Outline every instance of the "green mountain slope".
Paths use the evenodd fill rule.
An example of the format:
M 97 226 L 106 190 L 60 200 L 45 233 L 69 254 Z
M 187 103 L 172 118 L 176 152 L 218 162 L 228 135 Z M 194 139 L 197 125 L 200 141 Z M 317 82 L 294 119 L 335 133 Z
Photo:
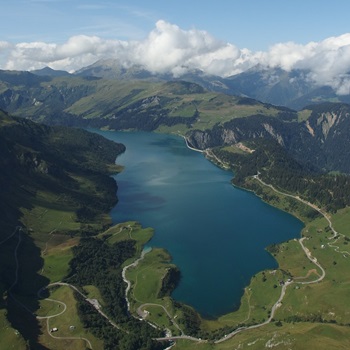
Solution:
M 45 349 L 37 339 L 43 331 L 40 327 L 40 321 L 33 316 L 39 309 L 38 290 L 46 285 L 60 274 L 64 273 L 69 255 L 69 250 L 62 248 L 58 258 L 52 260 L 54 255 L 47 254 L 48 250 L 60 244 L 71 245 L 77 243 L 74 237 L 78 235 L 90 236 L 110 225 L 110 219 L 107 214 L 110 209 L 116 202 L 116 183 L 109 175 L 119 170 L 114 163 L 117 155 L 124 151 L 124 146 L 104 139 L 98 135 L 81 130 L 39 125 L 25 119 L 11 117 L 0 110 L 0 226 L 0 325 L 8 325 L 0 330 L 1 339 L 10 339 L 10 335 L 17 334 L 8 345 L 15 346 L 19 349 L 25 349 L 26 345 L 36 349 Z M 54 265 L 56 271 L 52 272 L 46 263 Z
M 203 149 L 210 147 L 234 144 L 241 141 L 257 138 L 270 138 L 276 140 L 295 158 L 322 171 L 335 171 L 350 172 L 350 154 L 346 152 L 337 152 L 341 149 L 347 149 L 350 145 L 349 111 L 349 105 L 338 103 L 326 103 L 312 106 L 298 112 L 284 107 L 278 107 L 245 97 L 232 96 L 221 93 L 211 92 L 197 84 L 184 81 L 152 82 L 144 80 L 119 80 L 72 76 L 50 77 L 37 76 L 27 72 L 14 72 L 0 71 L 0 107 L 12 113 L 51 125 L 61 125 L 106 128 L 118 130 L 142 130 L 175 133 L 187 136 L 193 146 Z
M 170 127 L 176 126 L 187 129 L 191 127 L 201 129 L 210 127 L 217 123 L 259 113 L 265 115 L 278 115 L 281 109 L 253 100 L 209 92 L 197 84 L 180 81 L 161 83 L 154 83 L 140 80 L 130 81 L 121 81 L 92 78 L 82 78 L 73 76 L 53 78 L 45 77 L 46 81 L 37 82 L 44 77 L 33 77 L 35 83 L 24 85 L 19 82 L 24 76 L 23 72 L 12 73 L 0 72 L 0 107 L 16 115 L 26 116 L 38 121 L 53 124 L 106 126 L 117 129 L 133 129 L 155 130 L 161 126 Z M 9 80 L 8 75 L 15 75 L 17 80 Z
M 83 206 L 92 211 L 96 211 L 96 215 L 104 212 L 115 203 L 116 184 L 106 175 L 117 169 L 112 165 L 116 156 L 124 150 L 124 146 L 111 143 L 96 135 L 81 130 L 58 127 L 53 128 L 37 124 L 23 118 L 12 118 L 0 111 L 0 145 L 1 149 L 0 159 L 2 170 L 1 175 L 1 195 L 4 200 L 1 205 L 6 206 L 2 209 L 3 214 L 0 219 L 3 225 L 14 225 L 20 217 L 18 210 L 21 206 L 31 206 L 31 201 L 39 191 L 48 191 L 54 195 L 61 196 L 65 195 L 73 209 L 77 210 Z M 78 179 L 85 175 L 91 182 L 96 181 L 96 186 L 84 189 Z
M 175 78 L 171 73 L 152 73 L 139 66 L 132 66 L 126 69 L 118 60 L 109 59 L 98 61 L 88 67 L 83 68 L 74 74 L 87 77 L 92 76 L 106 79 L 131 80 L 166 81 L 183 80 L 198 84 L 213 92 L 220 92 L 231 95 L 245 96 L 276 105 L 281 105 L 298 110 L 307 105 L 323 102 L 350 102 L 349 95 L 337 95 L 334 89 L 329 86 L 319 86 L 314 82 L 310 71 L 306 69 L 295 69 L 288 71 L 278 68 L 266 67 L 262 65 L 258 65 L 238 74 L 228 77 L 215 76 L 207 74 L 200 70 L 193 70 L 186 73 L 179 78 Z

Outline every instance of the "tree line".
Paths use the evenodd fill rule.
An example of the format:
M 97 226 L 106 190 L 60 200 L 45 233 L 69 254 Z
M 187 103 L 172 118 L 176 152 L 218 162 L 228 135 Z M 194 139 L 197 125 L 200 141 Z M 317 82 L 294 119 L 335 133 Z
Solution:
M 104 340 L 104 350 L 111 350 L 118 349 L 125 350 L 159 350 L 164 348 L 164 344 L 158 342 L 152 339 L 164 336 L 163 332 L 150 326 L 147 322 L 140 321 L 129 314 L 125 297 L 125 290 L 126 286 L 122 278 L 122 263 L 129 258 L 133 257 L 136 252 L 135 245 L 135 241 L 131 240 L 123 241 L 111 245 L 107 243 L 105 239 L 101 239 L 92 237 L 81 238 L 79 245 L 73 247 L 74 256 L 70 263 L 70 272 L 65 281 L 81 287 L 88 285 L 93 285 L 99 288 L 104 304 L 103 311 L 122 329 L 116 329 L 90 305 L 84 301 L 81 297 L 77 297 L 78 303 L 78 312 L 83 325 L 87 328 L 97 337 Z
M 254 153 L 239 153 L 231 152 L 222 148 L 216 148 L 213 151 L 220 159 L 229 164 L 234 169 L 235 175 L 232 181 L 235 185 L 245 187 L 245 178 L 258 174 L 263 181 L 272 185 L 282 191 L 297 195 L 306 200 L 312 202 L 328 211 L 333 212 L 350 205 L 350 175 L 339 173 L 323 173 L 314 168 L 300 163 L 287 153 L 285 149 L 276 142 L 272 140 L 254 140 L 247 143 L 250 148 L 254 149 Z

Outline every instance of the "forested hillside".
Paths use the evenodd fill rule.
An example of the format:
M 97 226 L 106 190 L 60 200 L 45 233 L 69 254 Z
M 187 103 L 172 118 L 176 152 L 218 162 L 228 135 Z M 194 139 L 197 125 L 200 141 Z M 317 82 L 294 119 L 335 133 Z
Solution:
M 235 169 L 235 175 L 233 179 L 233 183 L 238 186 L 247 187 L 259 192 L 256 186 L 252 188 L 246 181 L 251 177 L 257 175 L 268 184 L 273 184 L 274 187 L 289 193 L 296 195 L 330 212 L 335 212 L 339 209 L 346 207 L 350 205 L 350 176 L 340 173 L 326 174 L 320 173 L 314 168 L 307 167 L 303 164 L 298 162 L 289 155 L 284 148 L 275 141 L 267 140 L 255 140 L 246 143 L 250 150 L 255 150 L 251 153 L 245 152 L 234 152 L 229 148 L 218 148 L 213 150 L 217 157 L 228 164 Z
M 3 236 L 22 218 L 19 208 L 24 207 L 30 208 L 37 193 L 47 191 L 55 195 L 65 197 L 67 205 L 72 206 L 81 221 L 88 221 L 105 212 L 116 202 L 116 183 L 108 175 L 117 169 L 112 165 L 117 155 L 124 151 L 124 146 L 110 142 L 97 135 L 82 130 L 59 127 L 54 128 L 36 124 L 26 119 L 9 117 L 5 112 L 0 112 L 0 161 L 2 170 L 0 174 L 1 178 L 1 221 L 2 227 L 7 229 L 1 232 Z M 88 192 L 79 181 L 80 177 L 87 177 L 93 184 Z
M 9 343 L 20 349 L 30 348 L 45 349 L 39 342 L 38 337 L 46 332 L 46 326 L 40 329 L 40 322 L 35 316 L 40 310 L 39 290 L 45 287 L 60 274 L 65 274 L 66 264 L 56 260 L 50 252 L 63 243 L 57 254 L 69 262 L 70 256 L 69 246 L 77 244 L 78 237 L 93 235 L 110 226 L 111 220 L 107 214 L 116 201 L 117 184 L 109 175 L 117 172 L 119 168 L 115 165 L 115 158 L 126 149 L 123 145 L 111 142 L 98 135 L 81 130 L 62 127 L 51 127 L 37 124 L 25 119 L 12 117 L 0 110 L 0 225 L 0 321 L 2 325 L 0 334 L 7 339 L 17 334 Z M 45 259 L 49 259 L 49 267 Z

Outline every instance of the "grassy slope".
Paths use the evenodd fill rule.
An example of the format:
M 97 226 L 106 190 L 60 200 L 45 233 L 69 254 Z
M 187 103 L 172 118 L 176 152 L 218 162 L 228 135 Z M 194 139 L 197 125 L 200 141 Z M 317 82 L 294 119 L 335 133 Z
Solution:
M 298 323 L 293 325 L 283 325 L 279 328 L 273 324 L 268 325 L 262 328 L 239 334 L 233 339 L 216 345 L 208 343 L 200 343 L 195 345 L 195 348 L 201 350 L 224 350 L 241 349 L 260 350 L 265 348 L 269 348 L 285 350 L 293 349 L 294 350 L 316 349 L 323 350 L 336 350 L 341 349 L 345 350 L 349 348 L 350 344 L 349 338 L 350 332 L 348 328 L 331 325 L 302 323 Z M 173 349 L 180 350 L 186 350 L 193 349 L 193 342 L 180 340 Z
M 142 81 L 121 81 L 100 79 L 92 80 L 72 76 L 68 77 L 60 77 L 34 85 L 29 88 L 24 89 L 22 85 L 8 85 L 18 96 L 21 103 L 17 103 L 16 108 L 10 106 L 9 110 L 16 115 L 34 117 L 42 121 L 45 116 L 51 113 L 60 113 L 64 112 L 87 119 L 102 118 L 110 118 L 117 114 L 130 108 L 136 113 L 142 112 L 159 105 L 168 118 L 179 117 L 190 118 L 198 111 L 198 119 L 192 124 L 190 128 L 202 130 L 211 128 L 218 123 L 223 123 L 233 119 L 257 114 L 275 116 L 280 112 L 278 108 L 256 101 L 252 104 L 253 100 L 245 102 L 243 98 L 217 93 L 209 92 L 193 84 L 189 86 L 185 82 L 153 83 Z M 183 131 L 189 127 L 181 123 L 176 126 Z M 177 131 L 175 127 L 170 127 L 170 131 Z M 162 125 L 160 131 L 169 127 Z
M 1 113 L 0 124 L 3 141 L 7 142 L 7 134 L 12 135 L 9 142 L 18 141 L 13 152 L 19 160 L 23 158 L 22 154 L 30 155 L 40 155 L 38 168 L 40 174 L 40 160 L 48 158 L 46 149 L 52 153 L 56 152 L 57 160 L 62 161 L 58 152 L 62 151 L 61 141 L 70 149 L 71 160 L 65 159 L 63 169 L 74 179 L 75 187 L 74 191 L 54 180 L 49 187 L 51 179 L 40 176 L 30 162 L 22 166 L 23 177 L 19 172 L 10 178 L 6 178 L 6 172 L 2 173 L 3 181 L 12 182 L 12 198 L 5 191 L 4 195 L 9 206 L 4 208 L 0 220 L 4 223 L 0 241 L 11 235 L 16 224 L 20 224 L 27 228 L 21 233 L 21 242 L 18 247 L 19 279 L 12 291 L 15 300 L 5 292 L 14 281 L 16 264 L 14 254 L 18 241 L 18 233 L 12 238 L 0 245 L 1 274 L 0 325 L 0 339 L 9 339 L 6 343 L 18 349 L 25 349 L 24 337 L 33 345 L 37 343 L 36 334 L 43 333 L 38 342 L 51 349 L 85 349 L 85 342 L 55 340 L 46 334 L 46 320 L 36 321 L 26 309 L 36 313 L 47 312 L 48 316 L 55 313 L 55 303 L 37 299 L 37 292 L 39 288 L 62 279 L 67 274 L 69 262 L 72 256 L 71 247 L 79 243 L 79 237 L 71 238 L 72 235 L 83 232 L 82 228 L 89 226 L 89 230 L 94 229 L 99 230 L 110 223 L 110 218 L 101 212 L 93 219 L 83 225 L 77 221 L 76 210 L 80 207 L 79 199 L 82 194 L 103 203 L 97 178 L 104 173 L 110 174 L 118 169 L 91 150 L 95 146 L 111 155 L 111 164 L 119 152 L 114 146 L 110 148 L 106 147 L 109 142 L 104 144 L 99 142 L 99 138 L 75 131 L 66 131 L 59 129 L 51 134 L 48 140 L 42 129 L 30 123 L 21 126 L 18 122 L 5 114 Z M 59 318 L 74 321 L 75 329 L 74 334 L 79 337 L 87 335 L 77 317 L 71 291 L 66 286 L 59 297 L 56 290 L 53 295 L 69 305 L 69 312 Z M 94 343 L 99 344 L 94 348 L 101 348 L 101 342 L 89 333 L 87 337 Z M 16 163 L 15 158 L 6 158 L 6 151 L 0 161 Z M 34 142 L 28 144 L 27 134 L 36 133 Z M 94 146 L 88 149 L 84 144 L 86 140 L 94 142 Z M 80 161 L 84 170 L 79 170 L 73 162 Z M 24 154 L 22 145 L 23 142 L 27 142 Z M 20 203 L 29 203 L 24 207 L 20 207 Z M 16 329 L 23 331 L 24 338 Z M 62 329 L 67 327 L 60 321 Z M 11 128 L 8 133 L 3 128 Z M 18 140 L 15 135 L 22 135 Z M 81 150 L 75 146 L 82 145 Z M 70 134 L 74 137 L 69 141 Z M 96 173 L 96 168 L 102 169 Z M 20 190 L 26 186 L 26 191 Z M 11 143 L 6 146 L 12 148 Z M 57 183 L 60 191 L 56 189 Z
M 196 93 L 179 93 L 167 87 L 167 84 L 151 84 L 143 82 L 127 83 L 117 83 L 109 80 L 108 85 L 105 85 L 92 95 L 82 98 L 65 111 L 77 115 L 83 115 L 87 118 L 91 118 L 98 117 L 102 115 L 108 117 L 109 115 L 105 113 L 107 105 L 111 115 L 135 103 L 156 96 L 166 98 L 166 102 L 162 104 L 162 108 L 169 111 L 169 117 L 192 117 L 197 110 L 199 113 L 199 118 L 192 126 L 192 128 L 202 130 L 213 127 L 216 123 L 223 123 L 232 119 L 257 114 L 273 116 L 277 115 L 278 111 L 275 107 L 268 108 L 262 103 L 257 102 L 255 105 L 249 105 L 239 104 L 239 98 L 222 94 L 208 92 Z
M 91 343 L 94 349 L 101 349 L 103 346 L 103 342 L 95 337 L 87 330 L 83 326 L 78 316 L 76 306 L 76 301 L 73 295 L 73 291 L 68 286 L 62 286 L 57 288 L 53 288 L 49 297 L 50 299 L 60 301 L 65 303 L 67 307 L 66 312 L 59 316 L 51 318 L 48 322 L 45 320 L 41 321 L 43 332 L 39 339 L 39 342 L 50 349 L 63 349 L 72 350 L 79 349 L 83 350 L 86 349 L 86 342 L 78 338 L 87 338 Z M 54 315 L 61 312 L 63 306 L 53 301 L 42 300 L 40 304 L 40 312 L 38 312 L 39 316 L 47 316 Z M 58 328 L 58 331 L 53 334 L 57 337 L 71 337 L 77 339 L 54 339 L 48 335 L 47 329 L 50 329 L 54 327 Z M 70 328 L 72 325 L 74 329 Z

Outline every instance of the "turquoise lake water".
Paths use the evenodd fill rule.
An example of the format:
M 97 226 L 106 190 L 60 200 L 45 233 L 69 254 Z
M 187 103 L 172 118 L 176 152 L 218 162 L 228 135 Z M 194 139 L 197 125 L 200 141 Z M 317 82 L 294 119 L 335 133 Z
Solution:
M 145 227 L 154 227 L 155 234 L 149 245 L 168 249 L 175 264 L 180 268 L 182 275 L 180 284 L 173 294 L 173 298 L 195 307 L 203 316 L 214 317 L 230 312 L 239 306 L 240 299 L 252 276 L 259 271 L 277 267 L 277 263 L 270 254 L 265 251 L 265 246 L 300 236 L 303 225 L 298 219 L 263 202 L 252 193 L 233 187 L 230 183 L 233 174 L 214 165 L 201 154 L 187 148 L 182 138 L 169 135 L 139 132 L 124 133 L 95 131 L 109 139 L 123 143 L 126 147 L 126 152 L 117 158 L 117 163 L 125 166 L 125 170 L 116 176 L 119 202 L 111 213 L 114 223 L 130 220 L 138 221 Z

